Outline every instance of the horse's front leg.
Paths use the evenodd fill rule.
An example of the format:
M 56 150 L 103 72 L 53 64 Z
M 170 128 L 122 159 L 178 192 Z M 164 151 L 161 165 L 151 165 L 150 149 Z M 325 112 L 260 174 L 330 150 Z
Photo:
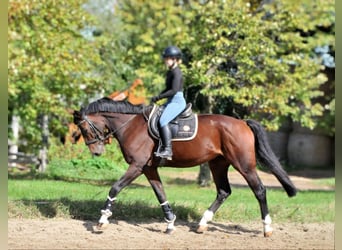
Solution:
M 121 190 L 127 186 L 139 176 L 142 174 L 142 170 L 136 166 L 132 164 L 131 164 L 124 175 L 117 181 L 114 183 L 109 192 L 109 194 L 106 201 L 104 206 L 101 210 L 101 217 L 98 224 L 97 228 L 99 229 L 103 229 L 107 227 L 109 223 L 108 217 L 109 218 L 112 214 L 114 201 L 115 201 L 118 194 Z
M 147 178 L 152 187 L 159 202 L 163 211 L 165 217 L 164 218 L 167 223 L 167 228 L 165 232 L 165 233 L 170 234 L 174 232 L 175 228 L 174 223 L 176 219 L 176 215 L 174 214 L 170 205 L 167 200 L 165 192 L 158 172 L 156 167 L 146 166 L 145 167 L 143 171 L 143 172 Z

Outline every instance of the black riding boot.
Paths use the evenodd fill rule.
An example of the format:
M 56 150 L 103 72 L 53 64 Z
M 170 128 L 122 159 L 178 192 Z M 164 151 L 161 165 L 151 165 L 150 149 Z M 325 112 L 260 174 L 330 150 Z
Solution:
M 172 143 L 171 145 L 172 134 L 169 125 L 165 125 L 159 129 L 161 139 L 163 147 L 163 149 L 157 156 L 171 160 L 172 158 Z

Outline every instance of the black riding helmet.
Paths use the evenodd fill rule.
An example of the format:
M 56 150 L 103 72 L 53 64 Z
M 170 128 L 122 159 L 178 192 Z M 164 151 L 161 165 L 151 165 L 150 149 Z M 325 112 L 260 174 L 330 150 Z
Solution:
M 168 57 L 180 59 L 182 55 L 181 51 L 178 47 L 174 46 L 169 46 L 163 51 L 162 56 L 163 58 L 167 58 Z

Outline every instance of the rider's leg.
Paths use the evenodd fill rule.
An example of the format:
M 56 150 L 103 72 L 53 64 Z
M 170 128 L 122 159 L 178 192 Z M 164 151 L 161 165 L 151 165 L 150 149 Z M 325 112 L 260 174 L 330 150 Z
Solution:
M 158 154 L 159 157 L 170 159 L 172 158 L 172 142 L 171 144 L 172 134 L 169 125 L 169 124 L 166 125 L 160 128 L 160 134 L 162 142 L 163 148 L 163 150 L 159 153 Z

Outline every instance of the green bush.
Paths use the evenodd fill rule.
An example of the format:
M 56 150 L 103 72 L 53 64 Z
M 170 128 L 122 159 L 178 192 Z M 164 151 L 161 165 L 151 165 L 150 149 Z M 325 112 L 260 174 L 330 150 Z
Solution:
M 91 155 L 88 148 L 84 144 L 80 145 L 75 144 L 57 145 L 51 145 L 49 152 L 49 163 L 47 167 L 46 173 L 50 178 L 57 179 L 80 180 L 89 180 L 104 181 L 116 179 L 123 175 L 128 165 L 125 161 L 117 144 L 115 142 L 106 146 L 106 152 L 101 156 L 95 157 Z

